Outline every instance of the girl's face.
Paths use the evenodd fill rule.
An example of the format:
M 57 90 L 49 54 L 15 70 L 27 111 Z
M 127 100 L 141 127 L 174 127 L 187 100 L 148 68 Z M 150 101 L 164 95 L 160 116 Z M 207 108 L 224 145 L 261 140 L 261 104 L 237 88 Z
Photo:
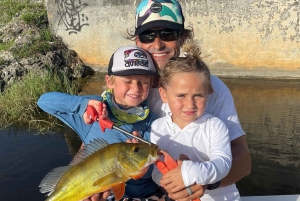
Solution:
M 149 91 L 151 85 L 150 76 L 144 75 L 122 76 L 114 76 L 113 80 L 112 81 L 108 75 L 106 77 L 106 82 L 107 86 L 109 89 L 113 89 L 114 97 L 115 102 L 125 109 L 138 106 L 141 103 L 147 98 Z
M 172 113 L 172 118 L 173 122 L 177 124 L 180 128 L 184 128 L 187 125 L 192 122 L 199 117 L 204 113 L 208 96 L 208 91 L 203 82 L 200 73 L 177 73 L 172 76 L 170 80 L 169 84 L 166 89 L 160 88 L 159 89 L 160 94 L 163 102 L 168 103 L 169 106 Z

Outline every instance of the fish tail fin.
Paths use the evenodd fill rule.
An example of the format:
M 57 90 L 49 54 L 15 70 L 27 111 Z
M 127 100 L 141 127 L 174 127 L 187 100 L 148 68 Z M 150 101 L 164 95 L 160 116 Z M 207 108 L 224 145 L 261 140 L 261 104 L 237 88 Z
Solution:
M 63 167 L 59 167 L 54 169 L 45 176 L 41 182 L 39 186 L 41 188 L 40 191 L 41 193 L 45 193 L 50 192 L 46 195 L 49 196 L 55 191 L 55 187 L 58 182 L 63 175 L 70 169 L 70 166 L 65 166 Z

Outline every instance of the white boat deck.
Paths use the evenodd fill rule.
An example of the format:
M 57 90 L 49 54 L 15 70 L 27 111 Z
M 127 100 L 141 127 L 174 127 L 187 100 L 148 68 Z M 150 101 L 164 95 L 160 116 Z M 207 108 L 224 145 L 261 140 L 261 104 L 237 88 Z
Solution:
M 300 195 L 275 195 L 273 196 L 257 196 L 241 197 L 241 200 L 244 201 L 300 201 Z

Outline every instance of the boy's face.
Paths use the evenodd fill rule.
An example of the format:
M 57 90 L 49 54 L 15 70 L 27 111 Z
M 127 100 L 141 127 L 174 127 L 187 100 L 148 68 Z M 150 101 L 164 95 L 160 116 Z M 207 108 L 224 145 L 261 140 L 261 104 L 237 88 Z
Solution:
M 192 122 L 199 117 L 205 112 L 206 103 L 208 96 L 208 91 L 203 82 L 201 77 L 198 73 L 192 72 L 194 73 L 177 73 L 172 76 L 170 80 L 169 84 L 166 89 L 160 88 L 159 89 L 160 94 L 163 102 L 168 103 L 170 109 L 172 113 L 172 118 L 173 122 L 177 124 L 180 128 L 184 128 L 187 125 Z
M 125 109 L 138 106 L 141 103 L 147 98 L 151 84 L 151 80 L 150 76 L 146 75 L 133 75 L 131 76 L 114 76 L 114 78 L 112 81 L 107 75 L 106 78 L 106 82 L 107 86 L 109 89 L 113 89 L 114 93 L 114 98 L 115 102 Z

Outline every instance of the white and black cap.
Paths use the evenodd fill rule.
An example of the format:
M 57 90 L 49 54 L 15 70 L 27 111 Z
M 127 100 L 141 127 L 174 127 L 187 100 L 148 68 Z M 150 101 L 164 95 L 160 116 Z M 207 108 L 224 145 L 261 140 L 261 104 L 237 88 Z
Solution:
M 108 68 L 108 75 L 126 76 L 135 75 L 149 75 L 157 77 L 159 77 L 156 66 L 155 65 L 151 57 L 148 52 L 141 48 L 136 46 L 125 46 L 116 50 L 112 56 L 111 57 Z

